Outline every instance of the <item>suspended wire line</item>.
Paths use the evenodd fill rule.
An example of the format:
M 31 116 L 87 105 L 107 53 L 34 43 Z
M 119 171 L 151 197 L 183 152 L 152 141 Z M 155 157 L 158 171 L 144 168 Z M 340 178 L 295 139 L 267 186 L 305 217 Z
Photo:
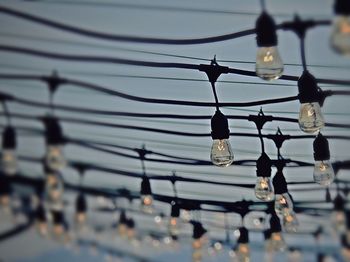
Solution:
M 25 39 L 35 41 L 45 42 L 57 44 L 59 43 L 69 45 L 83 47 L 81 46 L 87 47 L 96 48 L 104 50 L 110 50 L 117 51 L 138 53 L 169 57 L 187 59 L 201 61 L 206 61 L 210 63 L 211 59 L 198 57 L 181 55 L 149 51 L 123 47 L 111 46 L 100 44 L 93 44 L 83 41 L 63 40 L 59 38 L 50 38 L 46 37 L 29 35 L 21 34 L 17 34 L 6 32 L 0 32 L 1 36 L 17 38 L 18 39 Z M 308 64 L 309 67 L 321 68 L 334 69 L 350 69 L 350 66 L 344 65 L 338 65 L 316 64 Z M 238 64 L 250 64 L 255 65 L 256 61 L 237 60 L 233 60 L 217 59 L 217 62 L 229 63 Z M 285 66 L 295 66 L 300 67 L 303 66 L 299 63 L 284 63 Z M 224 81 L 217 81 L 220 82 L 226 82 Z

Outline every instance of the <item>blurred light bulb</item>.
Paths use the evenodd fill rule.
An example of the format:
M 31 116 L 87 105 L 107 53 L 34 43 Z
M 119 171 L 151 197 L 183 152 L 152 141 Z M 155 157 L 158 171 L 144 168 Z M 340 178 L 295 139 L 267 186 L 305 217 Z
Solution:
M 350 55 L 350 16 L 342 15 L 337 15 L 333 23 L 333 27 L 331 35 L 331 45 L 333 49 L 337 52 L 342 55 Z
M 57 174 L 48 174 L 46 175 L 45 196 L 45 205 L 46 203 L 48 209 L 51 210 L 62 210 L 63 206 L 63 199 L 62 201 L 64 189 L 63 182 L 59 175 Z
M 271 201 L 274 197 L 274 192 L 270 177 L 258 177 L 257 180 L 255 187 L 255 195 L 259 200 L 266 201 Z
M 180 228 L 180 221 L 178 217 L 171 217 L 169 221 L 169 225 L 168 226 L 169 232 L 171 236 L 177 236 L 179 234 Z
M 202 242 L 200 238 L 196 239 L 194 239 L 192 243 L 193 250 L 194 249 L 201 249 L 202 247 Z
M 37 221 L 36 226 L 38 233 L 42 236 L 47 236 L 48 232 L 48 226 L 46 222 L 47 221 Z
M 229 140 L 230 139 L 214 139 L 213 142 L 211 150 L 211 160 L 214 165 L 221 167 L 226 167 L 232 164 L 234 158 Z
M 119 223 L 117 227 L 118 234 L 122 237 L 126 237 L 127 233 L 127 226 L 125 224 L 121 223 Z
M 271 235 L 270 242 L 270 246 L 273 251 L 284 251 L 286 247 L 286 244 L 282 236 L 281 232 L 273 232 Z
M 320 104 L 317 102 L 311 102 L 309 103 L 302 103 L 300 107 L 299 119 L 298 120 L 300 129 L 304 132 L 307 133 L 315 133 L 319 131 L 320 129 L 324 127 L 325 123 L 324 118 L 322 114 Z
M 47 146 L 46 159 L 46 163 L 49 168 L 54 171 L 56 171 L 60 170 L 65 167 L 66 163 L 66 161 L 64 157 L 63 150 L 61 145 L 49 145 Z
M 335 175 L 332 165 L 329 160 L 326 160 L 322 161 L 315 161 L 313 176 L 315 182 L 323 186 L 328 186 L 334 181 Z
M 12 149 L 4 149 L 2 153 L 2 168 L 3 172 L 7 175 L 14 175 L 17 171 L 17 160 L 16 151 Z
M 85 223 L 87 218 L 86 213 L 87 212 L 77 212 L 75 218 L 77 223 L 79 224 L 83 224 Z
M 236 256 L 237 262 L 249 262 L 250 260 L 250 248 L 248 244 L 244 243 L 239 243 L 236 250 Z
M 296 214 L 292 210 L 292 212 L 287 213 L 283 215 L 283 223 L 284 227 L 287 232 L 297 232 L 297 231 L 299 224 Z
M 194 249 L 192 253 L 192 261 L 195 262 L 201 262 L 202 260 L 202 251 L 198 249 Z
M 257 51 L 256 62 L 256 74 L 261 78 L 265 80 L 272 80 L 277 79 L 282 75 L 284 66 L 281 58 L 278 51 L 277 46 L 273 46 L 269 47 L 259 47 Z
M 345 232 L 346 228 L 346 218 L 345 214 L 343 210 L 334 210 L 331 215 L 331 219 L 333 226 L 333 227 L 338 233 L 342 233 Z
M 145 195 L 141 195 L 141 208 L 143 212 L 148 213 L 152 213 L 153 211 L 153 199 L 152 195 L 148 195 L 149 194 Z
M 293 212 L 293 203 L 288 193 L 283 193 L 285 194 L 276 194 L 275 197 L 275 201 L 274 205 L 276 213 L 282 215 L 287 214 L 291 212 Z

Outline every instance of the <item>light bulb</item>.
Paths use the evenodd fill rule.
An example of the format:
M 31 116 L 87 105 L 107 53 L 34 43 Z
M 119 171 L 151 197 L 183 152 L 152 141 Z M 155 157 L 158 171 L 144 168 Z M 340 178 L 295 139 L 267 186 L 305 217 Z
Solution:
M 333 181 L 335 177 L 335 174 L 332 165 L 329 160 L 325 160 L 323 161 L 315 161 L 313 176 L 315 182 L 323 186 L 329 186 Z
M 317 102 L 312 102 L 308 103 L 302 103 L 300 107 L 299 119 L 298 120 L 300 129 L 304 132 L 307 133 L 315 133 L 319 131 L 320 129 L 324 127 L 325 123 L 321 110 L 320 104 Z
M 56 171 L 60 170 L 65 167 L 66 163 L 63 152 L 62 146 L 60 145 L 49 145 L 47 146 L 46 159 L 46 163 L 49 168 L 54 171 Z
M 249 262 L 250 260 L 250 249 L 249 244 L 245 243 L 239 243 L 236 249 L 236 261 L 239 262 Z
M 282 75 L 284 66 L 281 58 L 278 51 L 277 46 L 273 46 L 269 47 L 259 47 L 257 51 L 256 62 L 256 74 L 261 78 L 265 80 L 272 80 L 277 79 Z
M 214 139 L 213 142 L 211 150 L 211 160 L 214 165 L 221 167 L 226 167 L 232 164 L 234 158 L 229 140 L 230 139 Z
M 270 201 L 272 200 L 274 196 L 274 192 L 273 187 L 271 181 L 269 177 L 258 177 L 257 180 L 255 187 L 255 195 L 259 200 L 266 201 Z
M 275 197 L 275 201 L 274 205 L 276 213 L 282 215 L 287 214 L 293 211 L 293 203 L 288 193 L 284 193 L 282 194 L 276 194 Z
M 41 236 L 46 236 L 48 233 L 48 226 L 46 221 L 37 221 L 36 226 L 36 228 L 38 232 L 40 235 Z
M 331 45 L 333 49 L 337 52 L 342 55 L 350 55 L 350 16 L 342 15 L 337 15 L 333 23 L 333 27 L 331 35 Z
M 7 175 L 14 175 L 17 171 L 17 158 L 15 150 L 11 149 L 4 149 L 2 153 L 2 168 L 3 172 Z
M 169 221 L 169 225 L 168 226 L 169 232 L 171 236 L 177 236 L 179 233 L 180 222 L 178 217 L 171 217 Z
M 338 233 L 342 233 L 345 232 L 346 228 L 346 219 L 345 214 L 343 210 L 333 210 L 331 214 L 331 219 L 333 226 L 333 227 Z
M 283 221 L 284 229 L 288 232 L 297 232 L 297 231 L 299 224 L 299 223 L 296 216 L 295 212 L 292 211 L 292 212 L 287 213 L 283 215 Z
M 153 199 L 152 195 L 148 195 L 149 194 L 145 195 L 141 195 L 141 208 L 143 212 L 148 213 L 152 213 L 153 211 Z
M 192 243 L 193 250 L 194 249 L 201 249 L 202 247 L 202 242 L 200 238 L 196 239 L 194 239 Z
M 127 228 L 126 224 L 122 223 L 119 223 L 117 227 L 118 234 L 122 237 L 125 237 L 127 234 Z
M 202 260 L 202 250 L 198 249 L 193 249 L 192 256 L 192 261 L 195 262 L 201 262 Z
M 58 174 L 48 174 L 46 175 L 45 194 L 45 205 L 46 203 L 48 209 L 51 210 L 62 210 L 63 206 L 63 196 L 64 188 L 62 180 Z
M 271 234 L 270 243 L 270 248 L 274 251 L 284 251 L 286 247 L 286 244 L 281 233 L 282 232 L 274 232 Z

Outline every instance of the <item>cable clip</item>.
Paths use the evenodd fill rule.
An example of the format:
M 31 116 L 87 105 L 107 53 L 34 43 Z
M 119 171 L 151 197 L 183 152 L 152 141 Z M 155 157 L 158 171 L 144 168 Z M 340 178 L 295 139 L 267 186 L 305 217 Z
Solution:
M 216 58 L 216 54 L 213 59 L 209 65 L 200 64 L 199 67 L 199 71 L 205 72 L 207 75 L 210 83 L 213 84 L 215 83 L 221 74 L 227 74 L 229 71 L 229 67 L 221 66 L 217 63 Z
M 273 119 L 273 117 L 269 115 L 267 116 L 264 115 L 262 108 L 260 108 L 258 115 L 249 115 L 248 117 L 248 121 L 250 121 L 254 122 L 258 130 L 262 130 L 262 129 L 266 122 L 271 122 Z

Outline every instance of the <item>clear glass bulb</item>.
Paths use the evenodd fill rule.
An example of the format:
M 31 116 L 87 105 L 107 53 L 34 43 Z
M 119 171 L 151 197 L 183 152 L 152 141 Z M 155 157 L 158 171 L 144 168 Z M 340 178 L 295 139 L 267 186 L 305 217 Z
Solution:
M 234 158 L 229 140 L 230 139 L 224 139 L 220 140 L 218 139 L 214 139 L 213 142 L 211 150 L 211 160 L 214 165 L 221 167 L 226 167 L 232 164 Z
M 63 206 L 63 195 L 64 189 L 63 182 L 59 175 L 53 174 L 48 174 L 47 176 L 46 174 L 45 191 L 45 203 L 47 207 L 48 210 L 62 210 Z
M 283 193 L 285 194 L 276 194 L 275 197 L 275 201 L 274 206 L 276 213 L 282 215 L 287 214 L 291 212 L 293 212 L 293 203 L 288 193 Z
M 270 248 L 274 251 L 284 251 L 286 247 L 286 244 L 284 240 L 281 232 L 275 232 L 271 234 L 270 243 Z
M 273 47 L 262 47 L 258 48 L 257 52 L 256 61 L 256 74 L 261 78 L 265 80 L 272 80 L 277 79 L 282 75 L 284 67 L 283 63 L 276 46 L 271 46 Z
M 179 218 L 175 217 L 171 217 L 169 221 L 169 225 L 168 226 L 169 232 L 171 236 L 177 236 L 179 234 L 179 230 L 180 224 Z
M 340 15 L 335 18 L 331 35 L 331 45 L 333 49 L 337 52 L 342 55 L 350 55 L 350 16 L 342 16 Z
M 7 175 L 14 175 L 17 171 L 17 158 L 15 150 L 8 149 L 4 149 L 2 153 L 2 168 L 3 172 Z
M 236 261 L 239 262 L 249 262 L 250 260 L 250 249 L 249 245 L 244 243 L 239 243 L 241 244 L 238 244 L 236 252 Z
M 62 146 L 58 145 L 49 145 L 47 148 L 46 159 L 46 163 L 51 170 L 56 171 L 60 170 L 65 167 L 66 163 L 63 152 Z
M 300 107 L 299 119 L 298 120 L 300 129 L 304 132 L 307 133 L 315 133 L 319 131 L 320 129 L 324 127 L 325 123 L 324 118 L 322 114 L 320 104 L 317 102 L 313 102 L 311 103 L 302 103 Z
M 153 211 L 153 199 L 152 195 L 141 195 L 141 208 L 143 212 L 148 213 L 152 213 Z
M 283 215 L 283 221 L 284 229 L 288 232 L 297 232 L 299 224 L 296 214 L 292 210 L 292 212 L 287 213 Z
M 326 160 L 322 161 L 315 161 L 313 176 L 315 182 L 323 186 L 328 186 L 334 181 L 335 175 L 333 168 L 329 160 Z
M 345 232 L 346 228 L 346 219 L 345 214 L 343 210 L 334 210 L 331 214 L 331 219 L 333 227 L 337 232 L 341 233 Z
M 271 181 L 272 180 L 268 177 L 258 177 L 257 180 L 255 187 L 255 195 L 259 200 L 266 201 L 271 201 L 274 197 L 274 190 Z

